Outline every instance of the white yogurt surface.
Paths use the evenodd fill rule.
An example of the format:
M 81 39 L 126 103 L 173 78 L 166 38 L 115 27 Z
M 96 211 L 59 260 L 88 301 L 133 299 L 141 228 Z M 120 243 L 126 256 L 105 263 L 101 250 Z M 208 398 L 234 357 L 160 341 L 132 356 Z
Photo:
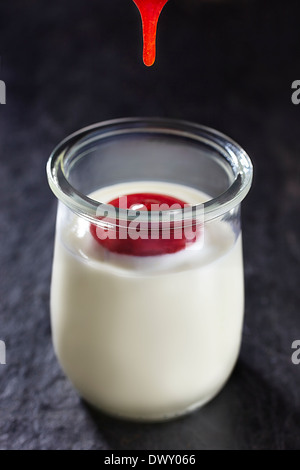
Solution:
M 204 242 L 198 250 L 186 250 L 173 254 L 150 257 L 139 257 L 120 255 L 105 250 L 91 235 L 89 223 L 70 212 L 60 203 L 56 236 L 51 295 L 51 312 L 54 346 L 62 368 L 83 397 L 104 411 L 130 418 L 154 420 L 167 418 L 184 412 L 206 402 L 219 391 L 231 373 L 239 352 L 243 315 L 243 273 L 241 236 L 236 240 L 228 223 L 217 221 L 205 224 Z M 89 196 L 102 202 L 107 202 L 119 196 L 132 193 L 149 192 L 171 195 L 191 204 L 204 202 L 208 197 L 195 189 L 175 184 L 154 182 L 136 182 L 116 185 L 101 189 Z

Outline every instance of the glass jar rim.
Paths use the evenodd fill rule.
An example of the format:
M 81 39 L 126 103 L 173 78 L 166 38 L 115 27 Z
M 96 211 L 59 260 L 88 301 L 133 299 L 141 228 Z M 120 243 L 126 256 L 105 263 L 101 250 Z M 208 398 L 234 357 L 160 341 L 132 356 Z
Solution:
M 111 210 L 115 211 L 118 221 L 122 222 L 135 219 L 138 212 L 140 222 L 148 222 L 150 213 L 129 210 L 116 208 L 110 205 L 95 200 L 85 195 L 72 186 L 68 180 L 66 168 L 69 163 L 68 158 L 70 151 L 79 140 L 98 131 L 97 140 L 105 138 L 132 133 L 151 133 L 188 138 L 192 141 L 208 145 L 212 148 L 229 163 L 234 175 L 234 180 L 224 192 L 206 202 L 188 208 L 163 211 L 165 216 L 171 217 L 174 221 L 183 220 L 195 224 L 195 214 L 201 214 L 201 221 L 207 221 L 223 215 L 241 203 L 249 191 L 251 186 L 253 174 L 253 168 L 250 158 L 240 145 L 224 134 L 209 127 L 183 120 L 160 118 L 150 118 L 135 117 L 131 118 L 122 118 L 100 122 L 81 129 L 70 135 L 58 144 L 49 157 L 47 164 L 47 174 L 49 185 L 55 196 L 74 212 L 97 225 L 101 225 L 98 214 L 99 205 L 101 205 L 101 210 L 110 213 Z M 161 221 L 161 212 L 151 211 L 151 221 Z M 86 141 L 81 145 L 85 145 L 91 141 Z

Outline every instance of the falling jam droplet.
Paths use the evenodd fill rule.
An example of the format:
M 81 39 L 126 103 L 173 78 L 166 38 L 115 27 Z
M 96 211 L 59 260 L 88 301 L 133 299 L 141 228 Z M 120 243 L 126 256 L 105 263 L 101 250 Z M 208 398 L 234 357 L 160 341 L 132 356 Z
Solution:
M 141 16 L 143 28 L 143 61 L 146 66 L 150 66 L 154 64 L 156 53 L 156 39 L 157 23 L 161 12 L 164 6 L 168 0 L 133 0 L 139 10 Z

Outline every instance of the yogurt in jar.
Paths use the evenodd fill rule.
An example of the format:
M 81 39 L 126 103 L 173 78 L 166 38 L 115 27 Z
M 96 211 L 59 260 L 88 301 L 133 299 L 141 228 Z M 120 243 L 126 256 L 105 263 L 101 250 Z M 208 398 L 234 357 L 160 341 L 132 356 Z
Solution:
M 239 353 L 244 307 L 242 250 L 241 235 L 236 236 L 229 224 L 218 219 L 205 223 L 203 244 L 197 249 L 186 249 L 177 253 L 144 257 L 123 255 L 112 253 L 100 246 L 91 234 L 89 221 L 72 213 L 65 217 L 64 206 L 60 203 L 56 236 L 51 295 L 51 320 L 55 351 L 63 369 L 82 397 L 101 410 L 130 419 L 162 420 L 188 412 L 210 400 L 222 387 L 230 375 Z M 192 204 L 199 204 L 210 198 L 196 189 L 170 183 L 145 181 L 118 184 L 100 189 L 89 196 L 96 200 L 106 202 L 126 194 L 148 192 L 170 195 Z

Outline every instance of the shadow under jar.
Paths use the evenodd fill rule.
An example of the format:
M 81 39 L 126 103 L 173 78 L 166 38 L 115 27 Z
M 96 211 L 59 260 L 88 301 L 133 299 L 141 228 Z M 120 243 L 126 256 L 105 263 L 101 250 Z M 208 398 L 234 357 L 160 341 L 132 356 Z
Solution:
M 127 419 L 153 421 L 168 419 L 187 413 L 206 403 L 218 393 L 230 375 L 239 354 L 244 308 L 243 267 L 240 216 L 240 204 L 251 187 L 252 167 L 250 159 L 240 146 L 221 133 L 193 123 L 165 119 L 129 118 L 100 123 L 81 130 L 67 138 L 54 150 L 48 162 L 47 171 L 50 187 L 59 200 L 51 290 L 51 318 L 54 348 L 62 368 L 82 397 L 101 410 Z M 149 193 L 175 197 L 188 206 L 146 212 L 138 205 L 119 207 L 109 202 L 128 195 Z M 140 239 L 149 225 L 149 216 L 157 228 L 155 244 L 158 251 L 143 251 L 134 247 L 147 248 L 150 239 L 127 241 L 120 238 L 120 228 L 124 227 L 128 237 L 130 224 L 139 221 Z M 165 224 L 168 220 L 171 239 L 178 226 L 192 228 L 197 235 L 189 244 L 186 238 L 181 245 L 171 240 L 172 249 L 166 249 Z M 111 246 L 102 241 L 113 230 L 116 239 Z

